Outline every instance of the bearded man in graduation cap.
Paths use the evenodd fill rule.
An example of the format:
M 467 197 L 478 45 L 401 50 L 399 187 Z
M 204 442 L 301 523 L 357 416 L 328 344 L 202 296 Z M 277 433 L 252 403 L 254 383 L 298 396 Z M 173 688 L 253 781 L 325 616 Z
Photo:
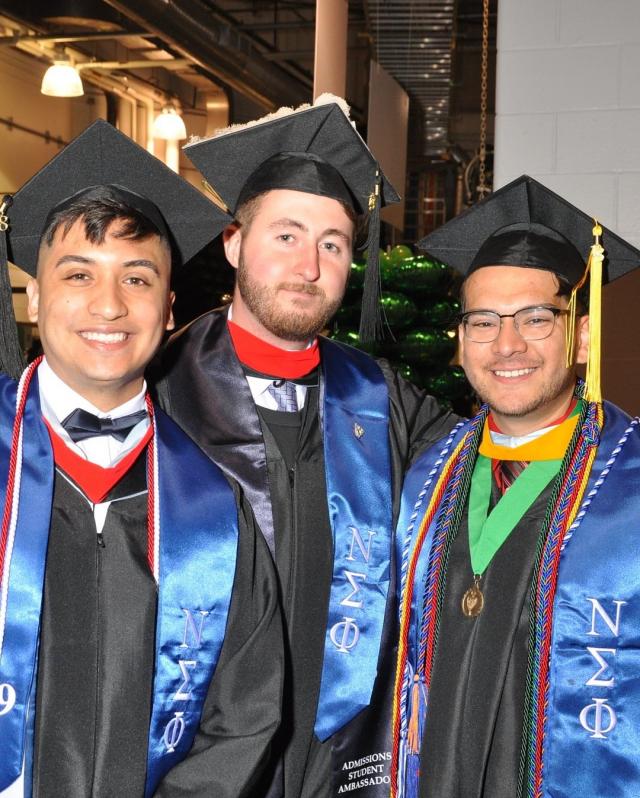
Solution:
M 388 365 L 320 335 L 341 303 L 350 270 L 357 218 L 370 216 L 369 255 L 378 257 L 379 207 L 398 198 L 348 117 L 343 102 L 329 96 L 322 104 L 277 114 L 187 146 L 185 151 L 236 219 L 223 235 L 227 259 L 238 272 L 231 308 L 209 312 L 175 335 L 164 354 L 160 398 L 167 412 L 243 487 L 276 561 L 286 628 L 287 667 L 282 724 L 269 797 L 330 796 L 358 784 L 359 795 L 382 796 L 388 792 L 389 720 L 378 708 L 390 683 L 375 674 L 392 672 L 391 643 L 396 614 L 388 603 L 392 533 L 402 475 L 416 448 L 436 440 L 453 424 L 432 399 L 400 378 Z M 365 283 L 365 328 L 378 307 L 378 265 L 369 262 Z
M 463 285 L 459 337 L 462 364 L 483 405 L 476 417 L 462 425 L 416 461 L 406 478 L 397 533 L 400 576 L 401 626 L 394 705 L 394 753 L 391 795 L 406 798 L 555 798 L 640 795 L 640 684 L 637 677 L 640 654 L 640 550 L 637 545 L 640 438 L 637 421 L 600 397 L 600 293 L 603 275 L 611 280 L 640 265 L 640 252 L 533 179 L 523 176 L 428 236 L 420 246 L 468 274 Z M 587 362 L 586 383 L 577 379 L 576 365 Z
M 275 574 L 265 542 L 224 475 L 148 397 L 143 372 L 172 321 L 169 283 L 172 259 L 185 262 L 229 221 L 207 198 L 101 119 L 90 126 L 2 206 L 11 260 L 32 275 L 27 288 L 29 315 L 38 325 L 44 354 L 15 381 L 0 375 L 0 500 L 4 509 L 0 540 L 0 796 L 51 798 L 174 796 L 252 796 L 280 715 L 282 643 Z

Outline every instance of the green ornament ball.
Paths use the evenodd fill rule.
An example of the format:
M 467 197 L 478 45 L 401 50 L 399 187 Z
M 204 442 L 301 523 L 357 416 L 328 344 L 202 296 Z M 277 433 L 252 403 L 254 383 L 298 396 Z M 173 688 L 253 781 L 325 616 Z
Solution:
M 418 312 L 415 304 L 405 295 L 401 293 L 389 292 L 383 292 L 380 300 L 384 315 L 391 330 L 409 327 L 416 317 Z
M 451 298 L 444 298 L 442 299 L 426 299 L 418 303 L 418 316 L 420 323 L 426 326 L 440 327 L 454 329 L 457 325 L 458 321 L 457 317 L 460 311 L 460 303 L 457 299 Z
M 391 278 L 393 287 L 407 292 L 412 296 L 431 295 L 446 292 L 453 279 L 453 272 L 447 265 L 420 255 L 415 257 L 406 259 L 398 264 Z
M 456 339 L 443 330 L 433 329 L 424 329 L 420 330 L 414 330 L 398 338 L 395 349 L 399 358 L 403 361 L 429 367 L 439 364 L 447 363 L 455 354 L 456 346 Z
M 413 253 L 410 247 L 406 245 L 400 244 L 393 247 L 390 252 L 389 257 L 392 263 L 396 265 L 407 259 L 412 257 Z

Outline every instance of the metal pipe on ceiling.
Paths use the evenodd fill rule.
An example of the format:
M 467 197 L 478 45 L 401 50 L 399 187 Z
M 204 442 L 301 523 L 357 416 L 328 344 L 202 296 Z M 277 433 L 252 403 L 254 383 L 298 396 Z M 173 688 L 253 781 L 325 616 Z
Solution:
M 95 41 L 104 41 L 126 39 L 134 37 L 139 38 L 151 38 L 153 34 L 140 30 L 134 30 L 120 33 L 112 32 L 84 33 L 34 34 L 24 34 L 0 36 L 0 46 L 14 46 L 23 41 L 36 42 L 49 42 L 57 44 L 68 43 L 75 43 Z
M 282 104 L 298 105 L 311 99 L 310 88 L 287 74 L 275 63 L 264 58 L 260 50 L 243 36 L 236 27 L 219 21 L 196 0 L 182 0 L 178 3 L 172 0 L 105 0 L 108 4 L 139 25 L 151 30 L 180 54 L 189 59 L 220 81 L 267 109 L 271 110 Z

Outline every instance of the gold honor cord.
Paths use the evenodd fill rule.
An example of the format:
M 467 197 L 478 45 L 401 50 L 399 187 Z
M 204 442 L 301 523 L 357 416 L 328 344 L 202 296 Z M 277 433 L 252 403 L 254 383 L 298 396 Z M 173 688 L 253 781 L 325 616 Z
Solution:
M 601 311 L 602 281 L 604 250 L 600 242 L 602 234 L 602 228 L 595 218 L 592 231 L 594 242 L 591 248 L 586 269 L 582 278 L 573 288 L 569 304 L 569 312 L 566 329 L 567 367 L 573 365 L 575 352 L 575 338 L 577 293 L 585 284 L 590 277 L 589 304 L 589 334 L 585 392 L 584 397 L 587 401 L 602 402 L 601 383 Z

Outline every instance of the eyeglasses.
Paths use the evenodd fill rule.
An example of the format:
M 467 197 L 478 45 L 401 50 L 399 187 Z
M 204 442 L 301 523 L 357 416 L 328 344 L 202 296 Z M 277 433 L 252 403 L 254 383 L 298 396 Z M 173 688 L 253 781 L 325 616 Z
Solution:
M 485 310 L 472 311 L 461 314 L 459 318 L 463 328 L 465 337 L 473 342 L 486 343 L 491 342 L 497 339 L 502 326 L 502 319 L 512 318 L 515 329 L 524 340 L 529 341 L 541 340 L 550 336 L 553 331 L 557 317 L 568 313 L 568 310 L 550 306 L 524 307 L 513 314 L 499 314 L 493 311 Z

